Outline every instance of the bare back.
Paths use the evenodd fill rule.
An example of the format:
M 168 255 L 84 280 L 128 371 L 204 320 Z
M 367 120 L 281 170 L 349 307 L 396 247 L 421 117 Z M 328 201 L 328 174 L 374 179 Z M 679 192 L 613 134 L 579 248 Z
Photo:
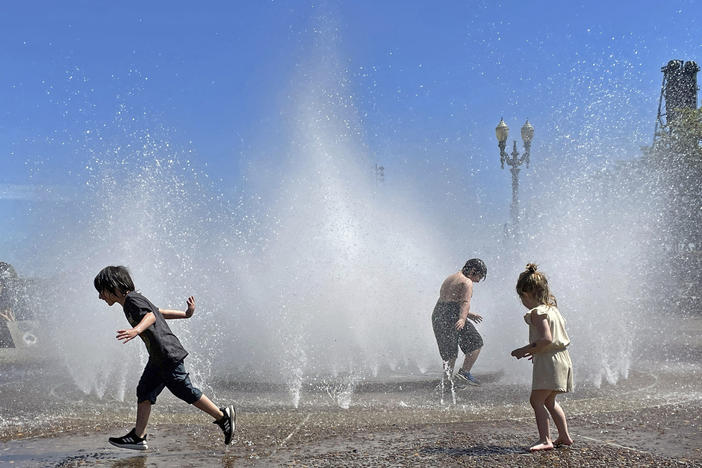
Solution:
M 439 302 L 469 302 L 472 296 L 473 282 L 459 271 L 447 277 L 441 286 L 440 293 Z

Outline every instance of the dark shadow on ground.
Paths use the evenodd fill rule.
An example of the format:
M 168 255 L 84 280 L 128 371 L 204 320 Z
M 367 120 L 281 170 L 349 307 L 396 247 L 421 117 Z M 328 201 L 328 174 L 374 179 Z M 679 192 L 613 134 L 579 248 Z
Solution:
M 148 456 L 146 455 L 137 455 L 112 462 L 111 468 L 144 468 L 147 466 Z
M 420 450 L 420 453 L 427 455 L 442 455 L 456 457 L 473 457 L 491 455 L 500 455 L 526 453 L 526 450 L 522 447 L 494 445 L 477 445 L 470 447 L 463 447 L 459 448 L 453 447 L 425 447 Z

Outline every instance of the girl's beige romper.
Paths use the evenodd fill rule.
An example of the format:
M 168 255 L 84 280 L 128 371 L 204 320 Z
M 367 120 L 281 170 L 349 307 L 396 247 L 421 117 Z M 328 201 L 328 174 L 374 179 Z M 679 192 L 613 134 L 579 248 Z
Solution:
M 570 340 L 565 329 L 565 321 L 555 306 L 541 305 L 534 309 L 539 316 L 545 315 L 551 330 L 552 342 L 546 349 L 533 355 L 533 365 L 532 390 L 553 390 L 559 392 L 573 392 L 573 372 L 571 360 L 567 350 Z M 534 343 L 539 337 L 536 328 L 531 322 L 531 311 L 524 316 L 525 321 L 529 326 L 529 342 Z

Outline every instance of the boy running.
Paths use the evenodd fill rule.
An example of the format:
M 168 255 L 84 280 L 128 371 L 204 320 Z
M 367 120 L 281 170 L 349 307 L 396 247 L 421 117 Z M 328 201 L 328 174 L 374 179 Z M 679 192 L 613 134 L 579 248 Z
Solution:
M 147 450 L 146 429 L 151 409 L 161 391 L 166 387 L 177 397 L 211 415 L 224 434 L 224 443 L 229 446 L 236 427 L 236 411 L 232 405 L 220 409 L 198 389 L 192 385 L 184 365 L 184 359 L 188 354 L 167 324 L 165 319 L 191 318 L 195 309 L 195 302 L 192 296 L 187 299 L 187 309 L 183 311 L 157 309 L 148 299 L 135 291 L 133 282 L 126 267 L 120 266 L 108 266 L 99 272 L 94 281 L 94 285 L 99 294 L 99 299 L 103 300 L 110 306 L 118 302 L 123 308 L 124 313 L 132 328 L 118 330 L 116 338 L 125 344 L 137 336 L 141 338 L 147 349 L 149 358 L 136 389 L 137 399 L 137 409 L 136 426 L 123 437 L 109 438 L 110 443 L 118 447 L 139 450 Z

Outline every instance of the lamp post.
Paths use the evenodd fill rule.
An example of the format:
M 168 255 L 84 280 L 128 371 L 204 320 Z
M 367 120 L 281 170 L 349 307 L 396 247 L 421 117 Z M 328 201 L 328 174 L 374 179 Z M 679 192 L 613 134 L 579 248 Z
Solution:
M 502 118 L 496 128 L 496 134 L 500 151 L 500 158 L 502 170 L 506 161 L 512 174 L 512 193 L 511 214 L 512 224 L 511 229 L 513 238 L 518 238 L 519 230 L 519 201 L 518 194 L 520 166 L 525 162 L 527 169 L 529 166 L 530 147 L 534 134 L 534 128 L 527 119 L 521 130 L 521 135 L 524 145 L 524 150 L 521 157 L 517 150 L 517 143 L 515 139 L 512 152 L 509 156 L 505 150 L 509 132 L 509 128 Z

